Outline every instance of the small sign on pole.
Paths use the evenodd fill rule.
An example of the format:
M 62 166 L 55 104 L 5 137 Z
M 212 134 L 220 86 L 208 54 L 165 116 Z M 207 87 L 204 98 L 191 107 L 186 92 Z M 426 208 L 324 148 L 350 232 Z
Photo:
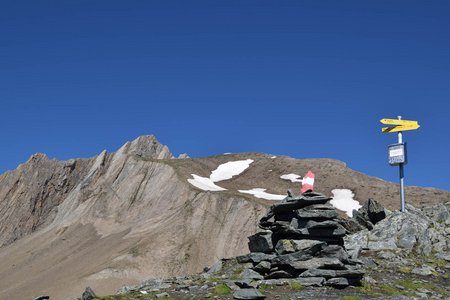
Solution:
M 401 164 L 407 165 L 406 143 L 401 143 L 399 144 L 393 144 L 388 146 L 388 152 L 389 164 L 392 166 L 397 166 Z
M 400 199 L 401 211 L 405 213 L 405 206 L 404 183 L 404 167 L 407 163 L 407 158 L 406 143 L 403 143 L 402 131 L 414 130 L 418 129 L 420 126 L 417 121 L 409 120 L 402 120 L 400 115 L 397 119 L 381 119 L 380 122 L 387 125 L 393 125 L 395 126 L 381 128 L 383 133 L 398 132 L 398 144 L 393 144 L 388 146 L 388 152 L 389 164 L 392 166 L 399 166 L 400 184 Z

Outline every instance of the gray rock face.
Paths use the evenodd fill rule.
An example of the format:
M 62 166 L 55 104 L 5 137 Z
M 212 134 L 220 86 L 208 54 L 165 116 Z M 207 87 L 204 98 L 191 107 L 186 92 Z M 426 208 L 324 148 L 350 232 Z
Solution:
M 423 255 L 428 255 L 433 251 L 442 253 L 449 250 L 445 221 L 450 210 L 450 205 L 439 204 L 439 205 L 425 209 L 424 211 L 418 210 L 408 204 L 406 213 L 394 212 L 381 221 L 377 223 L 371 231 L 364 230 L 348 236 L 345 241 L 346 248 L 351 249 L 358 249 L 358 245 L 367 250 L 392 250 L 401 249 L 409 253 L 414 250 Z

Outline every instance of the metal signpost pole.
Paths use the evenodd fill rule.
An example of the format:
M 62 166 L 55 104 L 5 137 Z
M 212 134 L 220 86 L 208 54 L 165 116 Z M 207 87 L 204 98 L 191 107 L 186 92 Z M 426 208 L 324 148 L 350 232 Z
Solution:
M 400 194 L 401 208 L 401 212 L 405 212 L 405 202 L 404 183 L 404 164 L 402 163 L 399 164 L 400 185 Z M 398 133 L 398 143 L 401 144 L 403 143 L 402 137 L 402 133 L 400 130 Z M 401 120 L 401 116 L 398 116 L 398 120 Z
M 398 132 L 398 143 L 396 144 L 389 145 L 388 149 L 389 155 L 389 164 L 392 166 L 399 166 L 400 184 L 400 188 L 401 212 L 406 212 L 405 203 L 404 180 L 404 166 L 407 162 L 406 143 L 403 143 L 403 139 L 402 134 L 403 131 L 414 130 L 418 129 L 420 126 L 417 121 L 411 120 L 402 120 L 402 116 L 398 116 L 398 119 L 389 119 L 385 118 L 380 120 L 381 124 L 394 125 L 390 127 L 386 127 L 382 128 L 382 133 Z

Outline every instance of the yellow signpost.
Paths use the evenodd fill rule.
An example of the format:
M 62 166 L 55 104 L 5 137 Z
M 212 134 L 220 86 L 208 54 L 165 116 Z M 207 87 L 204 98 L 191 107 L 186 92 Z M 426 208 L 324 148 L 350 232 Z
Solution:
M 402 120 L 400 115 L 397 119 L 381 119 L 380 122 L 387 125 L 395 125 L 390 127 L 382 127 L 382 133 L 398 132 L 398 143 L 389 146 L 389 163 L 394 166 L 398 164 L 400 171 L 400 189 L 401 211 L 404 212 L 405 210 L 404 182 L 404 166 L 407 162 L 406 151 L 406 145 L 403 141 L 402 134 L 403 131 L 414 130 L 418 129 L 420 126 L 417 121 L 411 120 Z
M 390 125 L 395 125 L 392 127 L 383 127 L 382 130 L 383 133 L 396 132 L 406 131 L 411 130 L 415 130 L 419 128 L 420 126 L 417 121 L 408 120 L 392 119 L 382 119 L 379 121 L 383 124 Z

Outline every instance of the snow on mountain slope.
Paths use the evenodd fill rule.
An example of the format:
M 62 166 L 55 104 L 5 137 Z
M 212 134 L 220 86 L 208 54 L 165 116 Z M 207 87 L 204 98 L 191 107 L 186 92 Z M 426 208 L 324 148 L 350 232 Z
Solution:
M 391 209 L 398 208 L 398 185 L 353 171 L 338 161 L 327 159 L 298 159 L 254 153 L 240 153 L 192 159 L 174 159 L 167 147 L 162 145 L 152 136 L 144 136 L 126 144 L 114 153 L 103 152 L 95 158 L 70 160 L 65 162 L 50 160 L 43 154 L 34 155 L 14 171 L 0 175 L 0 295 L 0 299 L 31 299 L 39 294 L 50 293 L 56 299 L 66 299 L 77 295 L 87 284 L 100 294 L 113 293 L 120 285 L 136 283 L 147 277 L 177 275 L 196 272 L 220 258 L 247 253 L 247 237 L 257 231 L 257 222 L 272 202 L 253 196 L 263 192 L 281 197 L 290 188 L 298 195 L 300 183 L 283 180 L 279 176 L 290 173 L 304 174 L 311 169 L 316 175 L 315 190 L 330 196 L 333 189 L 350 189 L 355 195 L 355 199 L 363 201 L 371 197 Z M 407 200 L 416 206 L 449 201 L 450 192 L 429 188 L 406 187 Z M 227 191 L 205 191 L 190 184 L 191 174 L 211 180 L 212 170 L 218 170 L 213 177 Z M 223 167 L 237 161 L 244 161 L 233 167 L 233 173 Z M 245 194 L 238 191 L 252 191 L 254 194 Z

